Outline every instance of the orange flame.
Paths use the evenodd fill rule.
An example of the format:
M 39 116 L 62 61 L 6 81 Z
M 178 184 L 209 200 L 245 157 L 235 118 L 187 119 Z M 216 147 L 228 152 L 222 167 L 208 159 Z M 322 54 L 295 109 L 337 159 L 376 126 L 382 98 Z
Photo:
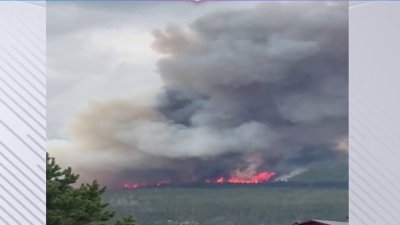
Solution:
M 258 173 L 253 176 L 247 177 L 236 176 L 232 175 L 229 177 L 221 177 L 208 179 L 204 180 L 205 183 L 216 184 L 258 184 L 265 183 L 271 180 L 276 174 L 275 172 L 274 172 L 263 171 Z M 154 187 L 161 187 L 166 186 L 172 183 L 170 180 L 160 180 L 160 181 L 152 183 L 145 182 L 129 183 L 124 183 L 122 187 L 125 189 L 136 189 Z
M 243 178 L 234 176 L 226 177 L 220 177 L 213 179 L 206 179 L 205 182 L 208 183 L 212 183 L 221 184 L 225 183 L 234 184 L 258 184 L 268 182 L 273 177 L 276 175 L 275 172 L 262 171 L 264 172 L 260 172 L 253 176 L 247 178 Z

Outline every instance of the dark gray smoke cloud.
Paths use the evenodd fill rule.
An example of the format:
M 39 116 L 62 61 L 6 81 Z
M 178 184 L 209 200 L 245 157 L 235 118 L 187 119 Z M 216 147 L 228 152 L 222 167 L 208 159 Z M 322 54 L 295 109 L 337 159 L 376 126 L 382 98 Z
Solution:
M 230 146 L 202 150 L 206 154 L 210 151 L 218 153 L 259 151 L 264 153 L 267 161 L 270 155 L 278 161 L 273 167 L 291 167 L 288 162 L 296 164 L 310 163 L 335 154 L 333 150 L 340 139 L 347 136 L 348 112 L 348 43 L 347 6 L 343 4 L 331 6 L 324 4 L 281 4 L 263 4 L 256 8 L 249 10 L 221 12 L 205 16 L 186 27 L 169 27 L 162 31 L 155 31 L 155 48 L 168 56 L 159 62 L 159 70 L 165 84 L 165 92 L 160 109 L 163 115 L 177 126 L 192 130 L 204 128 L 209 129 L 212 136 L 219 143 L 240 141 Z M 229 132 L 233 130 L 242 130 L 237 136 Z M 190 138 L 192 145 L 197 145 L 196 138 Z
M 208 177 L 228 175 L 234 171 L 250 173 L 265 169 L 283 173 L 323 160 L 339 158 L 348 136 L 348 27 L 347 4 L 303 3 L 264 3 L 253 9 L 222 11 L 204 16 L 185 27 L 173 26 L 154 31 L 154 49 L 166 55 L 158 62 L 158 68 L 164 84 L 163 90 L 156 105 L 140 106 L 130 101 L 110 101 L 92 107 L 78 120 L 71 133 L 80 147 L 102 155 L 116 156 L 109 160 L 104 156 L 98 163 L 107 163 L 119 172 L 111 172 L 117 181 L 153 180 L 165 178 L 181 182 L 198 181 Z

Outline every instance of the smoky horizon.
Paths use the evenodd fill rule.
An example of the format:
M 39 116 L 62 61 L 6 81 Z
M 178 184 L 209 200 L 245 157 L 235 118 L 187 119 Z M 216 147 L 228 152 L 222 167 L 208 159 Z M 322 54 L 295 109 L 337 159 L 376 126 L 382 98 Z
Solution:
M 278 3 L 274 2 L 258 3 L 217 4 L 157 3 L 150 4 L 125 2 L 91 5 L 87 3 L 48 3 L 48 33 L 48 151 L 61 165 L 70 166 L 81 175 L 81 182 L 95 179 L 113 189 L 129 184 L 186 183 L 194 182 L 225 183 L 262 183 L 298 174 L 317 164 L 326 163 L 346 163 L 348 158 L 348 5 L 344 3 Z

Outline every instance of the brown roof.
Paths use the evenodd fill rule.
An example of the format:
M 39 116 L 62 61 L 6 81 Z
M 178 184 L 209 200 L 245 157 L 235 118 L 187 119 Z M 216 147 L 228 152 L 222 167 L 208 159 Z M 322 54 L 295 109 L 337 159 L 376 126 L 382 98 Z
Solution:
M 312 224 L 329 225 L 349 225 L 349 222 L 343 222 L 333 221 L 321 220 L 317 220 L 314 219 L 310 220 L 301 222 L 297 222 L 292 225 L 303 225 Z

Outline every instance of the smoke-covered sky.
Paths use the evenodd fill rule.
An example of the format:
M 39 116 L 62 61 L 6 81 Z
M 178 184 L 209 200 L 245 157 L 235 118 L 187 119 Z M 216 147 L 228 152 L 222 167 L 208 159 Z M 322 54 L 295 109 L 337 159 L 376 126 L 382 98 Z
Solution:
M 290 3 L 208 2 L 199 4 L 179 2 L 69 3 L 49 2 L 48 7 L 48 150 L 61 164 L 73 166 L 82 176 L 82 180 L 97 179 L 108 185 L 118 186 L 125 182 L 164 179 L 180 182 L 200 181 L 207 178 L 235 173 L 245 176 L 261 170 L 272 170 L 282 174 L 321 161 L 346 159 L 348 127 L 348 28 L 347 5 L 343 3 L 318 3 L 294 2 Z

